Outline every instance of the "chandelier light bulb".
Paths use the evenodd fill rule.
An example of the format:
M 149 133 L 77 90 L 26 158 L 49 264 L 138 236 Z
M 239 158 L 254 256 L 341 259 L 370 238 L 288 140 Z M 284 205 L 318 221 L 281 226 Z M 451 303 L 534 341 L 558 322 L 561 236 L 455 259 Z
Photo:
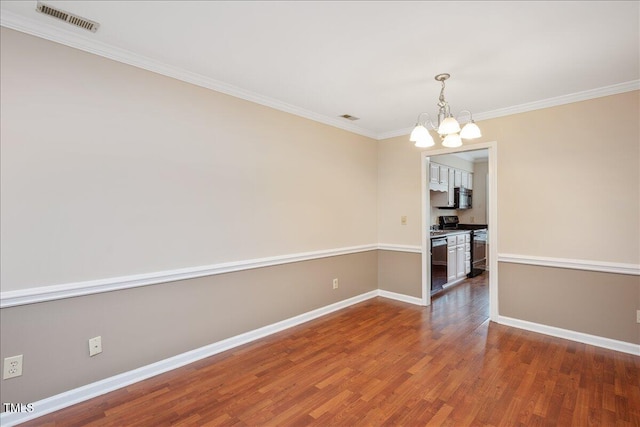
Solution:
M 433 146 L 435 143 L 428 130 L 422 125 L 418 124 L 412 132 L 410 137 L 410 141 L 415 142 L 415 146 L 418 147 L 424 148 Z
M 457 120 L 453 117 L 448 117 L 444 119 L 438 128 L 438 133 L 442 135 L 447 135 L 460 132 L 460 126 Z
M 446 73 L 435 75 L 435 80 L 442 84 L 438 103 L 437 126 L 431 119 L 428 113 L 424 112 L 418 115 L 417 123 L 410 136 L 410 141 L 415 142 L 416 147 L 430 147 L 435 145 L 432 137 L 429 133 L 428 126 L 439 134 L 442 141 L 442 146 L 453 148 L 462 146 L 462 138 L 467 139 L 474 139 L 482 136 L 480 129 L 474 122 L 472 114 L 469 110 L 463 110 L 459 112 L 457 117 L 467 113 L 469 114 L 469 120 L 464 122 L 462 129 L 458 120 L 451 114 L 449 104 L 445 98 L 445 81 L 450 78 L 450 74 Z
M 478 126 L 473 121 L 471 122 L 466 124 L 462 129 L 460 133 L 460 137 L 466 139 L 473 139 L 478 138 L 482 136 L 481 132 Z
M 453 133 L 446 136 L 442 143 L 443 146 L 446 147 L 450 148 L 454 148 L 462 146 L 462 142 L 461 137 L 457 133 Z

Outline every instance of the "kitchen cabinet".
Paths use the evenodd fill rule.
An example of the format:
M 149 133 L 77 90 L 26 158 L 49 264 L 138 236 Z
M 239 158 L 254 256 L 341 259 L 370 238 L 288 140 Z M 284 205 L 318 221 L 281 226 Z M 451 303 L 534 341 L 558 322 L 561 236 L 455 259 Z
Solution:
M 435 163 L 430 163 L 430 177 L 429 175 L 430 181 L 428 182 L 435 184 L 439 184 L 440 180 L 439 175 L 440 167 L 441 166 Z
M 457 257 L 456 253 L 457 249 L 456 240 L 456 236 L 449 236 L 447 239 L 448 246 L 447 251 L 447 283 L 450 283 L 456 280 L 457 274 Z
M 429 187 L 430 191 L 436 191 L 448 194 L 446 198 L 442 195 L 435 196 L 437 200 L 435 204 L 433 204 L 434 199 L 432 197 L 432 206 L 444 206 L 453 207 L 455 204 L 455 187 L 472 189 L 473 185 L 473 173 L 447 166 L 432 162 L 429 162 Z
M 449 167 L 441 165 L 439 167 L 439 172 L 440 184 L 446 185 L 448 186 L 449 171 Z
M 449 169 L 448 191 L 448 201 L 447 206 L 454 206 L 455 202 L 454 179 L 455 181 L 455 170 L 452 168 Z
M 446 166 L 435 163 L 430 163 L 429 172 L 429 185 L 431 190 L 440 191 L 444 192 L 448 191 L 449 184 L 449 174 L 450 168 Z
M 466 276 L 465 269 L 465 249 L 464 244 L 456 246 L 456 279 L 462 278 Z
M 447 237 L 447 283 L 455 282 L 465 278 L 471 272 L 470 233 L 463 233 Z
M 454 187 L 463 187 L 469 189 L 473 189 L 473 173 L 455 169 L 454 172 Z
M 456 236 L 456 279 L 463 279 L 470 270 L 470 233 L 464 233 Z M 467 262 L 469 263 L 467 266 Z
M 448 184 L 449 178 L 449 166 L 440 165 L 436 163 L 430 163 L 430 183 L 437 184 Z

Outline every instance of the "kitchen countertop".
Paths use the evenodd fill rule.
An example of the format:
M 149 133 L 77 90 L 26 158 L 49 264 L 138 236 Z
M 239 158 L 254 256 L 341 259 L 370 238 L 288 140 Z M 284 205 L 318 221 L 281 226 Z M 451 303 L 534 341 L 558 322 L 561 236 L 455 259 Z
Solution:
M 430 238 L 446 237 L 447 236 L 466 233 L 470 233 L 472 231 L 468 230 L 438 230 L 436 231 L 430 230 Z

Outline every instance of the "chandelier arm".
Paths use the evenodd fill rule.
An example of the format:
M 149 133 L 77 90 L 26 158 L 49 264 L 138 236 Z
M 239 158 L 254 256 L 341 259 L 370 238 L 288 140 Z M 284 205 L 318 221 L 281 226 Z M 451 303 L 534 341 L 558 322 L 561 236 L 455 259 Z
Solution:
M 417 119 L 416 126 L 421 125 L 432 128 L 430 129 L 432 130 L 436 130 L 437 128 L 434 124 L 429 113 L 425 112 L 423 112 L 418 115 Z M 427 120 L 425 121 L 421 121 L 421 117 L 426 114 Z
M 455 118 L 451 113 L 449 104 L 445 98 L 445 81 L 451 76 L 447 73 L 442 73 L 435 76 L 435 80 L 441 82 L 442 85 L 439 97 L 437 116 L 437 125 L 433 123 L 431 116 L 425 112 L 419 114 L 416 125 L 410 136 L 410 141 L 415 142 L 417 147 L 429 147 L 433 145 L 432 137 L 426 131 L 430 128 L 438 133 L 442 141 L 442 145 L 446 147 L 457 147 L 462 145 L 461 139 L 474 139 L 482 136 L 479 128 L 475 123 L 471 111 L 467 110 L 461 110 Z M 459 118 L 465 114 L 469 114 L 469 120 L 463 123 L 463 127 L 460 126 Z
M 459 118 L 460 118 L 463 113 L 468 113 L 469 115 L 469 120 L 466 122 L 463 123 L 469 123 L 474 122 L 473 117 L 471 111 L 467 110 L 462 110 L 457 114 L 456 119 L 461 123 L 462 123 Z

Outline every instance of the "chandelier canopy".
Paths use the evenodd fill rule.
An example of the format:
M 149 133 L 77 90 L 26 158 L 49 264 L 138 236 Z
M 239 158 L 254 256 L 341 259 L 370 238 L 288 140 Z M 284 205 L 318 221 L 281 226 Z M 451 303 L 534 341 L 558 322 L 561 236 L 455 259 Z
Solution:
M 411 133 L 410 137 L 410 141 L 415 142 L 415 146 L 423 148 L 436 145 L 429 131 L 434 129 L 439 134 L 444 147 L 458 147 L 462 145 L 462 139 L 473 139 L 481 137 L 481 132 L 479 128 L 475 123 L 473 119 L 472 114 L 469 110 L 463 110 L 458 114 L 458 118 L 464 113 L 468 113 L 469 119 L 461 129 L 458 119 L 453 117 L 450 111 L 450 107 L 444 96 L 445 82 L 451 75 L 447 73 L 443 73 L 435 76 L 435 80 L 441 82 L 442 86 L 439 98 L 438 106 L 437 127 L 432 121 L 428 113 L 424 112 L 418 115 L 416 126 Z

